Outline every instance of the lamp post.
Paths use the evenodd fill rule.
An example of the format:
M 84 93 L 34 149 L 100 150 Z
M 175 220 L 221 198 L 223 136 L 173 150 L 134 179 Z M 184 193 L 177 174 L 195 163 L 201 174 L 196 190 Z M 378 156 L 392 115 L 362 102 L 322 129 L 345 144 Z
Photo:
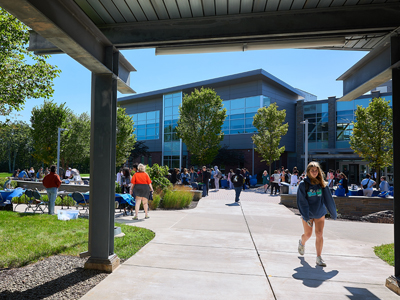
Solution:
M 307 170 L 308 160 L 308 123 L 309 125 L 308 119 L 307 119 L 299 123 L 305 125 L 305 155 L 304 153 L 305 161 L 305 166 L 304 170 L 306 171 Z
M 57 173 L 59 176 L 59 169 L 60 153 L 60 135 L 62 131 L 68 131 L 68 129 L 60 128 L 58 128 L 58 135 L 57 152 Z

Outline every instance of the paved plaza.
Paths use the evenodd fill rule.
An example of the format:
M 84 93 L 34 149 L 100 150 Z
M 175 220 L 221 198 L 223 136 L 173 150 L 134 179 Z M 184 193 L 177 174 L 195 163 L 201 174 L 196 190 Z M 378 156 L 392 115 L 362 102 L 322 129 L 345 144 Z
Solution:
M 234 205 L 234 190 L 211 190 L 208 197 L 202 198 L 195 209 L 172 211 L 151 211 L 150 219 L 144 220 L 144 212 L 139 213 L 139 220 L 135 221 L 118 213 L 116 221 L 147 228 L 157 233 L 155 238 L 81 299 L 230 299 L 400 299 L 397 295 L 385 287 L 385 279 L 394 273 L 393 268 L 375 256 L 372 246 L 393 242 L 393 225 L 327 220 L 324 233 L 325 242 L 323 255 L 328 267 L 322 268 L 315 265 L 315 235 L 307 243 L 304 258 L 297 253 L 297 244 L 302 231 L 300 217 L 279 203 L 279 196 L 270 196 L 261 192 L 261 189 L 251 189 L 241 193 L 241 205 Z

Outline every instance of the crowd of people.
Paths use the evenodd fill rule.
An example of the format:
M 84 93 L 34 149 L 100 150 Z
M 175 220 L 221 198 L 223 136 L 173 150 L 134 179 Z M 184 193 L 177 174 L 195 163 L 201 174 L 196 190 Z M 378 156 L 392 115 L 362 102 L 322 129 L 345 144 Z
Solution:
M 37 172 L 35 171 L 33 167 L 30 167 L 30 169 L 21 169 L 23 170 L 17 169 L 13 171 L 12 178 L 15 180 L 41 181 L 43 180 L 43 178 L 51 172 L 48 166 L 45 169 L 42 167 L 40 167 Z M 60 167 L 59 170 L 59 176 L 61 180 L 75 180 L 79 181 L 81 180 L 79 171 L 76 169 L 72 169 L 71 167 L 67 167 L 66 171 L 64 171 L 64 169 Z

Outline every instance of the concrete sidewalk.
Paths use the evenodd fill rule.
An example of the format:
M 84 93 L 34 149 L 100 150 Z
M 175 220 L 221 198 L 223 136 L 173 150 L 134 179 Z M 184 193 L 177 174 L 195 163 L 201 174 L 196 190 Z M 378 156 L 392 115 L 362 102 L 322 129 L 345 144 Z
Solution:
M 151 211 L 150 219 L 144 220 L 144 214 L 140 213 L 138 221 L 133 221 L 131 217 L 118 217 L 117 221 L 147 228 L 155 231 L 156 237 L 135 255 L 129 259 L 81 299 L 242 299 L 400 299 L 397 295 L 385 287 L 385 279 L 394 273 L 393 268 L 375 256 L 372 246 L 393 242 L 393 225 L 327 220 L 325 224 L 323 257 L 327 264 L 327 268 L 315 267 L 315 236 L 307 242 L 304 258 L 297 253 L 297 244 L 302 231 L 301 218 L 279 203 L 279 197 L 270 196 L 255 189 L 241 193 L 241 206 L 233 204 L 234 190 L 211 191 L 208 197 L 201 199 L 197 207 L 191 210 L 171 211 Z

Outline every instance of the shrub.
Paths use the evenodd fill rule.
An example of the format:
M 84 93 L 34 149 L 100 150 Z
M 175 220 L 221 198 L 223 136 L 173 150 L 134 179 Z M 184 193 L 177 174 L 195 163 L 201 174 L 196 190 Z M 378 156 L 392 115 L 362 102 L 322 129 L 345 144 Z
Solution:
M 0 178 L 0 189 L 3 189 L 3 187 L 5 183 L 8 179 L 7 177 L 3 178 Z M 16 188 L 17 186 L 17 182 L 15 181 L 11 181 L 11 183 L 10 183 L 12 188 Z
M 181 189 L 177 190 L 168 190 L 164 193 L 163 200 L 163 208 L 168 209 L 179 209 L 184 208 L 189 206 L 191 202 L 193 197 L 192 195 L 189 191 L 185 190 L 179 190 Z
M 152 181 L 152 184 L 154 191 L 159 193 L 163 192 L 172 186 L 170 182 L 167 177 L 168 175 L 168 170 L 167 166 L 160 166 L 157 164 L 152 164 L 154 165 L 150 167 L 148 164 L 146 167 L 146 171 Z
M 154 210 L 158 208 L 160 204 L 161 196 L 160 194 L 153 194 L 153 201 L 149 201 L 149 206 L 151 210 Z
M 120 184 L 117 182 L 115 184 L 115 193 L 121 193 L 122 191 Z

